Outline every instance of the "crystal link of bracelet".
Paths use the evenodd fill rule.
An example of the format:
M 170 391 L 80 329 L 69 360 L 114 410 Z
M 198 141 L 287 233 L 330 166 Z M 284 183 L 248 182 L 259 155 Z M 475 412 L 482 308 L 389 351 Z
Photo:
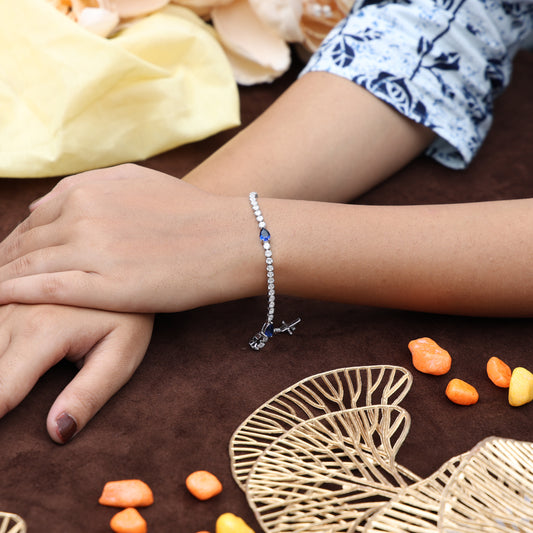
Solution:
M 271 337 L 276 334 L 283 333 L 293 334 L 296 326 L 301 320 L 300 317 L 288 324 L 283 320 L 280 327 L 274 327 L 275 297 L 275 289 L 274 266 L 270 241 L 271 237 L 270 232 L 267 230 L 265 221 L 257 201 L 258 195 L 256 192 L 250 192 L 249 198 L 252 209 L 258 223 L 259 229 L 259 237 L 264 250 L 267 275 L 268 307 L 266 320 L 258 333 L 257 333 L 250 339 L 249 344 L 252 349 L 259 350 L 263 348 Z

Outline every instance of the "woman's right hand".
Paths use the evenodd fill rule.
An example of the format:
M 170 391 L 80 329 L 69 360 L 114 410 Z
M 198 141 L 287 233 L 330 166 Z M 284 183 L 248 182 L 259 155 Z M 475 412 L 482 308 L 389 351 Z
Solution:
M 153 323 L 153 315 L 124 314 L 56 305 L 25 305 L 13 304 L 0 307 L 0 418 L 16 407 L 29 393 L 40 377 L 62 359 L 72 361 L 79 369 L 78 373 L 59 395 L 52 405 L 47 418 L 47 429 L 51 438 L 58 443 L 65 443 L 81 430 L 98 411 L 131 377 L 142 361 L 151 338 Z

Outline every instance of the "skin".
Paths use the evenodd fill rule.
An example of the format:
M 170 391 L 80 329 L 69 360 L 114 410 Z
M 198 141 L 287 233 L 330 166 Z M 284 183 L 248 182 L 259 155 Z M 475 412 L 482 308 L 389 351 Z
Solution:
M 311 72 L 299 79 L 264 113 L 253 123 L 183 179 L 206 191 L 220 195 L 247 196 L 250 191 L 257 191 L 261 197 L 268 197 L 337 202 L 350 201 L 389 177 L 422 152 L 434 138 L 432 131 L 409 120 L 362 88 L 352 82 L 329 73 Z
M 88 309 L 72 308 L 54 305 L 25 305 L 13 304 L 0 307 L 0 391 L 0 417 L 16 407 L 30 391 L 41 376 L 51 367 L 63 359 L 73 362 L 80 370 L 59 395 L 51 407 L 47 419 L 47 430 L 52 440 L 63 443 L 80 431 L 107 401 L 128 381 L 142 361 L 151 336 L 153 321 L 152 315 L 120 314 Z M 65 420 L 64 413 L 75 423 L 67 428 L 69 435 L 61 435 L 58 419 Z
M 62 180 L 54 190 L 31 206 L 31 214 L 0 245 L 0 304 L 62 304 L 121 312 L 147 313 L 180 311 L 204 305 L 265 293 L 264 260 L 247 196 L 253 189 L 259 193 L 259 202 L 272 236 L 277 293 L 423 311 L 484 315 L 533 316 L 533 285 L 528 266 L 533 253 L 532 200 L 432 206 L 365 206 L 344 204 L 400 169 L 425 149 L 434 137 L 430 131 L 410 121 L 356 85 L 328 73 L 310 73 L 301 78 L 265 114 L 182 180 L 134 165 L 88 172 Z M 31 376 L 31 383 L 66 352 L 57 348 L 39 359 L 22 360 L 15 381 Z M 108 398 L 122 383 L 124 375 L 102 382 L 90 381 L 90 394 L 99 399 Z M 80 393 L 74 393 L 61 409 L 78 413 L 81 428 L 96 410 L 83 411 Z M 29 390 L 21 388 L 14 400 L 8 391 L 0 392 L 0 404 L 12 405 Z M 74 332 L 65 331 L 60 341 L 68 345 Z M 15 327 L 15 320 L 3 325 L 4 333 Z M 116 314 L 115 319 L 122 324 L 129 315 Z M 102 338 L 95 327 L 94 346 Z M 105 355 L 112 360 L 121 355 L 110 351 Z M 146 269 L 146 256 L 150 256 L 150 269 Z M 19 312 L 31 313 L 31 305 Z
M 33 204 L 31 214 L 0 246 L 0 303 L 59 303 L 120 311 L 150 312 L 179 310 L 264 293 L 263 258 L 257 248 L 257 227 L 250 223 L 250 207 L 244 195 L 254 188 L 260 193 L 262 209 L 271 209 L 269 220 L 291 232 L 295 222 L 307 225 L 308 217 L 298 221 L 297 213 L 303 210 L 311 217 L 322 204 L 347 200 L 359 194 L 404 165 L 422 151 L 432 138 L 432 133 L 408 120 L 355 84 L 330 74 L 311 73 L 299 80 L 257 121 L 182 180 L 133 165 L 128 165 L 85 173 L 65 179 L 48 195 Z M 292 253 L 281 249 L 284 243 L 296 247 L 294 239 L 286 239 L 274 230 L 277 248 L 276 267 L 284 270 L 282 256 Z M 300 202 L 266 201 L 264 196 L 274 196 L 279 199 L 298 198 Z M 382 157 L 382 145 L 395 146 L 388 158 Z M 145 256 L 150 255 L 150 276 L 146 275 Z M 330 101 L 344 101 L 347 105 L 338 110 Z M 291 278 L 286 278 L 284 291 L 290 293 Z M 300 200 L 321 201 L 321 205 L 304 203 Z M 354 176 L 353 161 L 359 161 Z M 330 204 L 335 210 L 345 206 Z M 313 240 L 320 244 L 322 237 Z

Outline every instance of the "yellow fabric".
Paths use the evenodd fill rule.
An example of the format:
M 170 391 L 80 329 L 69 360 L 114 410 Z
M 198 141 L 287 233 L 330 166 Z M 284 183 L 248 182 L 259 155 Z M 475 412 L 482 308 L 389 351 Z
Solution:
M 32 177 L 61 176 L 95 168 L 143 159 L 186 143 L 202 139 L 217 132 L 239 124 L 238 91 L 226 56 L 206 24 L 189 10 L 174 5 L 138 21 L 110 40 L 89 33 L 42 0 L 0 0 L 0 177 Z

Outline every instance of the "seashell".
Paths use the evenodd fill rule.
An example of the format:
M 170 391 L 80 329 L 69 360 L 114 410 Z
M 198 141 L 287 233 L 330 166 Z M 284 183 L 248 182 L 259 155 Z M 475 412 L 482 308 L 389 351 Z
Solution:
M 104 37 L 108 37 L 118 26 L 120 19 L 118 13 L 102 8 L 87 7 L 81 11 L 77 18 L 77 22 L 83 27 L 91 32 Z
M 211 16 L 214 27 L 226 51 L 234 69 L 234 74 L 237 82 L 246 85 L 271 81 L 284 73 L 290 66 L 291 56 L 289 47 L 285 41 L 258 18 L 247 0 L 236 0 L 230 4 L 213 9 Z
M 304 36 L 300 26 L 300 22 L 303 12 L 303 6 L 301 0 L 249 0 L 250 5 L 259 19 L 272 29 L 283 39 L 288 42 L 303 42 Z
M 210 18 L 211 11 L 216 7 L 228 4 L 234 0 L 172 0 L 170 2 L 190 9 L 198 15 L 204 18 Z
M 111 0 L 111 6 L 113 11 L 117 12 L 120 18 L 127 18 L 136 17 L 148 14 L 162 8 L 168 4 L 170 0 Z
M 325 0 L 319 1 L 304 0 L 304 10 L 300 24 L 304 35 L 304 46 L 313 52 L 317 50 L 321 43 L 328 34 L 345 15 L 339 8 L 335 2 Z
M 234 78 L 239 85 L 248 86 L 264 83 L 269 83 L 273 81 L 281 75 L 278 71 L 234 53 L 225 47 L 225 53 L 231 66 Z
M 334 0 L 303 0 L 302 4 L 303 6 L 303 13 L 318 20 L 326 21 L 332 19 L 342 18 L 343 14 L 336 1 Z
M 307 49 L 314 53 L 319 47 L 322 42 L 332 28 L 332 27 L 319 23 L 314 20 L 310 20 L 303 16 L 302 23 L 302 30 L 304 34 L 304 39 L 303 43 Z
M 352 8 L 356 1 L 357 0 L 336 0 L 336 2 L 338 9 L 342 12 L 344 16 L 346 16 Z

